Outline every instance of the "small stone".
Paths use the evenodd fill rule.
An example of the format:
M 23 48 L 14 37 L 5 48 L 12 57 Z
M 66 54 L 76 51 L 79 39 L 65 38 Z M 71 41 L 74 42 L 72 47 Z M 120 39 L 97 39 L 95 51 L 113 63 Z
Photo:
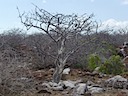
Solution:
M 104 91 L 104 89 L 99 87 L 90 87 L 92 88 L 88 88 L 89 92 L 94 93 L 100 93 Z
M 88 89 L 87 88 L 87 84 L 83 83 L 79 83 L 76 87 L 76 93 L 80 95 L 84 95 L 85 93 Z
M 70 68 L 66 68 L 63 70 L 63 74 L 64 74 L 68 75 L 70 71 Z

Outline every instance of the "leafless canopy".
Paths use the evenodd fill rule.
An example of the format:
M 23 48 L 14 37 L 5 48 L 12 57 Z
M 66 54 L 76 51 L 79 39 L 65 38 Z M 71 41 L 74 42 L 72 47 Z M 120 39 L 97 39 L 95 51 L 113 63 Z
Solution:
M 92 14 L 89 16 L 86 15 L 88 14 L 84 14 L 79 17 L 78 16 L 74 14 L 70 15 L 56 14 L 51 14 L 43 9 L 41 9 L 36 6 L 35 5 L 35 10 L 26 14 L 27 13 L 20 14 L 20 11 L 19 14 L 20 19 L 21 17 L 21 22 L 25 25 L 28 30 L 33 27 L 39 29 L 40 31 L 44 31 L 46 33 L 56 42 L 59 40 L 52 37 L 54 36 L 51 36 L 51 34 L 56 34 L 60 36 L 66 35 L 64 36 L 66 37 L 70 36 L 67 34 L 71 33 L 69 34 L 73 33 L 78 34 L 76 33 L 86 32 L 92 29 L 92 27 L 95 27 L 92 25 L 92 21 L 90 20 L 93 16 L 93 14 Z

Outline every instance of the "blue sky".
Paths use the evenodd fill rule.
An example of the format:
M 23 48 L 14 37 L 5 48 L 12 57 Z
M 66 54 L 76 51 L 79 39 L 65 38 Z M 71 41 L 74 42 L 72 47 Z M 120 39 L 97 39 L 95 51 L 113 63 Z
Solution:
M 48 12 L 55 13 L 72 14 L 72 13 L 81 14 L 87 13 L 88 15 L 92 13 L 95 15 L 94 19 L 98 21 L 104 22 L 107 26 L 107 24 L 114 25 L 119 26 L 117 25 L 124 26 L 128 26 L 128 0 L 0 0 L 0 31 L 7 30 L 13 28 L 23 28 L 22 23 L 21 25 L 20 20 L 18 17 L 18 12 L 16 8 L 17 7 L 19 7 L 20 11 L 22 12 L 26 11 L 27 12 L 35 8 L 34 7 L 32 4 L 33 3 L 41 8 L 42 8 L 48 11 Z

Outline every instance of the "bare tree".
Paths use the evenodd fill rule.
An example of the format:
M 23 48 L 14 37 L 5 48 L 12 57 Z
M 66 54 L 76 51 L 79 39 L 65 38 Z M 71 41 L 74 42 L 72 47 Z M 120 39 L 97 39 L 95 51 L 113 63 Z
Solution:
M 55 51 L 55 54 L 51 54 L 48 52 L 44 52 L 48 55 L 54 58 L 55 60 L 55 67 L 56 67 L 55 71 L 53 75 L 53 82 L 58 83 L 61 79 L 63 70 L 65 65 L 68 58 L 85 44 L 89 42 L 82 41 L 78 42 L 77 41 L 78 37 L 81 33 L 84 34 L 88 35 L 91 34 L 91 33 L 95 27 L 95 25 L 93 21 L 91 20 L 93 16 L 93 14 L 92 13 L 89 17 L 87 14 L 82 14 L 84 15 L 79 16 L 75 14 L 70 15 L 56 14 L 52 14 L 48 12 L 43 9 L 38 8 L 40 7 L 35 6 L 35 9 L 31 12 L 21 14 L 19 11 L 19 16 L 21 21 L 28 30 L 32 28 L 35 28 L 49 36 L 51 39 L 51 44 L 55 43 L 54 44 L 56 50 L 52 50 Z M 71 40 L 75 41 L 73 45 L 75 45 L 67 50 L 67 42 L 70 42 Z M 49 49 L 52 49 L 52 45 L 51 46 L 50 44 Z

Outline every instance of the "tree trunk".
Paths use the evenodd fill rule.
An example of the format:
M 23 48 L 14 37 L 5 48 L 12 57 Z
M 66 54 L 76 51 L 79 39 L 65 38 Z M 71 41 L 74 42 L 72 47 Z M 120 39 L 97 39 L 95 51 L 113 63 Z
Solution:
M 62 63 L 61 65 L 57 66 L 56 67 L 55 71 L 53 75 L 53 82 L 58 83 L 60 82 L 62 76 L 63 70 L 64 68 Z

